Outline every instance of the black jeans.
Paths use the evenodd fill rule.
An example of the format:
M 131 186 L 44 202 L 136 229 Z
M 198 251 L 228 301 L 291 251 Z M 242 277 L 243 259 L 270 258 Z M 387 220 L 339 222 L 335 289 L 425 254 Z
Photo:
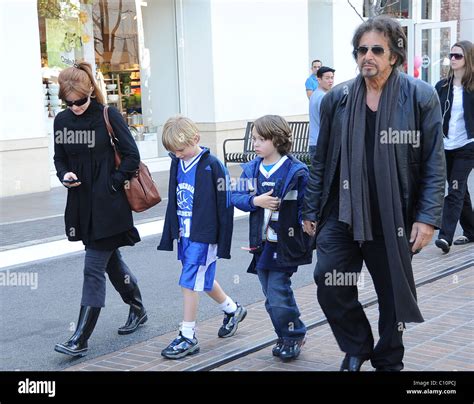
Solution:
M 135 289 L 137 285 L 137 280 L 123 260 L 118 249 L 111 251 L 104 251 L 87 248 L 86 251 L 84 271 L 84 277 L 81 306 L 105 307 L 106 285 L 106 280 L 105 273 L 107 273 L 112 284 L 117 291 L 121 296 Z
M 366 242 L 361 245 L 353 240 L 353 235 L 348 229 L 347 225 L 338 221 L 335 208 L 321 229 L 317 239 L 317 262 L 314 274 L 314 278 L 317 285 L 317 297 L 323 311 L 326 316 L 340 348 L 343 352 L 366 359 L 370 359 L 372 364 L 375 368 L 401 370 L 403 366 L 404 345 L 402 341 L 403 323 L 397 323 L 396 319 L 395 306 L 387 254 L 383 238 L 377 236 L 374 241 Z M 361 271 L 364 260 L 372 279 L 378 299 L 379 309 L 378 329 L 380 338 L 374 349 L 374 339 L 370 325 L 358 297 L 357 277 Z
M 458 221 L 463 229 L 463 235 L 474 241 L 474 213 L 467 183 L 469 175 L 474 167 L 474 141 L 459 149 L 449 150 L 445 151 L 447 169 L 448 187 L 448 194 L 444 200 L 444 205 L 442 221 L 442 225 L 438 237 L 440 239 L 445 239 L 451 246 Z

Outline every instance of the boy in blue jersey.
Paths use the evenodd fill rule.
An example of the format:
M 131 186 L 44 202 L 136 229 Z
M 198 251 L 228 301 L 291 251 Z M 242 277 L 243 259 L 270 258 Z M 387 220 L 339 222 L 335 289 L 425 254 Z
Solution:
M 179 335 L 161 353 L 165 358 L 176 359 L 197 353 L 200 349 L 195 333 L 195 328 L 198 304 L 198 292 L 204 291 L 219 304 L 220 309 L 224 311 L 224 321 L 218 332 L 218 337 L 225 338 L 234 335 L 240 322 L 246 317 L 247 310 L 227 296 L 215 279 L 216 262 L 218 258 L 230 258 L 230 252 L 233 224 L 233 208 L 230 198 L 230 183 L 228 174 L 222 163 L 205 148 L 199 146 L 200 135 L 196 126 L 190 119 L 180 116 L 168 119 L 163 128 L 162 141 L 164 146 L 170 153 L 172 160 L 170 172 L 168 203 L 162 237 L 158 250 L 173 251 L 173 240 L 178 240 L 178 257 L 183 266 L 179 284 L 182 288 L 184 303 L 184 317 Z
M 300 317 L 300 313 L 291 288 L 291 277 L 299 265 L 309 264 L 312 260 L 312 239 L 303 231 L 301 212 L 304 191 L 308 178 L 308 169 L 304 164 L 289 154 L 291 147 L 291 130 L 287 122 L 280 116 L 268 115 L 255 120 L 252 134 L 255 150 L 258 157 L 242 166 L 243 172 L 237 187 L 232 194 L 232 202 L 239 209 L 250 212 L 250 244 L 248 250 L 254 255 L 247 272 L 257 274 L 266 298 L 265 306 L 278 337 L 277 343 L 271 352 L 284 361 L 297 358 L 305 340 L 306 328 Z

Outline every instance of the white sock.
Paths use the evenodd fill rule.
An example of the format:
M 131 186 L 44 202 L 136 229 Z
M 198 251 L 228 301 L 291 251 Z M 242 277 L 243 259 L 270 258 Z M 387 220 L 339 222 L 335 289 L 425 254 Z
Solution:
M 184 337 L 189 339 L 193 339 L 194 338 L 195 330 L 195 326 L 196 322 L 195 321 L 191 322 L 187 322 L 183 321 L 182 324 L 181 328 L 181 332 Z
M 236 311 L 237 307 L 236 303 L 228 296 L 227 296 L 225 301 L 219 305 L 220 310 L 222 310 L 228 314 L 234 313 Z

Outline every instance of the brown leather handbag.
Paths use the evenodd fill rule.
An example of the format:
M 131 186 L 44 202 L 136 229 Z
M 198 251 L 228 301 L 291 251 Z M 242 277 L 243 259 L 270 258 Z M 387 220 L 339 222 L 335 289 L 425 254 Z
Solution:
M 130 180 L 127 180 L 124 185 L 124 190 L 130 206 L 134 212 L 142 212 L 158 204 L 161 200 L 160 194 L 147 166 L 141 161 L 138 168 Z M 117 169 L 120 166 L 121 158 L 116 146 L 117 138 L 116 138 L 108 116 L 108 106 L 105 106 L 103 112 L 106 125 L 111 140 L 111 144 L 114 150 L 115 156 L 115 165 Z

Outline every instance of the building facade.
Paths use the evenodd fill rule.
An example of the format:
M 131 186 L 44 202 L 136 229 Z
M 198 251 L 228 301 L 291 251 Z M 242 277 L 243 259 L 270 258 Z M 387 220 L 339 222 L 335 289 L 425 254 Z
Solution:
M 368 14 L 363 0 L 266 0 L 262 1 L 234 0 L 0 0 L 0 47 L 9 62 L 2 65 L 5 92 L 0 105 L 0 169 L 2 173 L 0 197 L 45 191 L 60 184 L 55 176 L 53 162 L 53 116 L 64 107 L 56 96 L 55 84 L 60 70 L 79 60 L 86 60 L 95 67 L 108 103 L 117 107 L 129 124 L 143 158 L 152 171 L 169 169 L 169 158 L 161 143 L 161 127 L 169 117 L 179 113 L 188 116 L 198 124 L 203 143 L 221 158 L 224 139 L 242 137 L 247 122 L 265 114 L 280 114 L 291 120 L 307 120 L 308 103 L 304 87 L 311 61 L 316 58 L 336 69 L 336 83 L 350 79 L 358 73 L 352 56 L 351 39 L 355 29 Z M 434 84 L 446 71 L 446 55 L 463 27 L 463 11 L 469 18 L 469 10 L 459 1 L 460 26 L 441 13 L 443 0 L 393 1 L 386 11 L 400 20 L 408 35 L 408 62 L 405 68 L 407 72 Z

